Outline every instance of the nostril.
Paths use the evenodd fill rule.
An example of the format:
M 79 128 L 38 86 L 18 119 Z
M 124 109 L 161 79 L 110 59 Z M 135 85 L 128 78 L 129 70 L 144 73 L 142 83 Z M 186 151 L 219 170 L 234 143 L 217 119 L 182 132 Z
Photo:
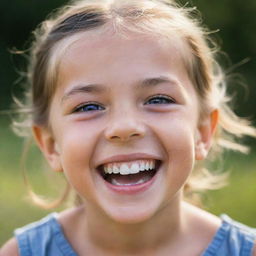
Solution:
M 132 134 L 129 136 L 134 137 L 140 137 L 142 135 L 138 133 L 134 133 L 136 134 Z
M 144 136 L 145 134 L 145 127 L 138 123 L 130 122 L 129 123 L 127 119 L 126 122 L 115 123 L 105 129 L 105 138 L 108 140 L 113 140 L 118 141 L 118 140 L 122 141 L 126 141 L 133 138 L 139 138 Z
M 113 136 L 109 138 L 113 139 L 119 139 L 119 137 L 117 136 Z
M 121 135 L 121 133 L 118 135 L 109 136 L 108 139 L 114 140 L 127 141 L 133 138 L 139 137 L 143 137 L 143 134 L 137 133 L 122 133 Z

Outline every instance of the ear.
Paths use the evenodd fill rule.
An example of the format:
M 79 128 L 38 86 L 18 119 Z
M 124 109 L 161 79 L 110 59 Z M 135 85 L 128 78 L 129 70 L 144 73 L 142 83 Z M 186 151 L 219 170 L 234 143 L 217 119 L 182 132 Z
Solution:
M 217 109 L 210 113 L 208 117 L 204 118 L 200 124 L 199 123 L 198 131 L 198 135 L 196 139 L 195 152 L 195 156 L 196 160 L 201 160 L 205 159 L 210 149 L 213 135 L 214 135 L 218 123 L 219 113 Z
M 41 150 L 48 162 L 53 171 L 60 172 L 62 172 L 62 167 L 60 159 L 60 155 L 59 150 L 53 135 L 51 131 L 48 129 L 44 127 L 38 126 L 33 126 L 33 134 L 37 144 Z

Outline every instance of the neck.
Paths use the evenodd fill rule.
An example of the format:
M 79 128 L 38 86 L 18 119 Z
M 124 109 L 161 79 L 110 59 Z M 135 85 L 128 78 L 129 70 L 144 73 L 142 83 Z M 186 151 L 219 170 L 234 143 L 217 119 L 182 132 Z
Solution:
M 174 200 L 176 201 L 170 203 L 149 219 L 143 222 L 134 224 L 129 224 L 117 223 L 96 211 L 89 208 L 83 209 L 83 214 L 87 218 L 83 218 L 86 232 L 86 238 L 88 241 L 88 245 L 92 245 L 92 248 L 100 248 L 100 251 L 104 252 L 108 251 L 110 255 L 116 254 L 118 255 L 124 254 L 124 252 L 130 253 L 134 255 L 135 252 L 141 254 L 148 252 L 152 252 L 157 250 L 157 248 L 162 249 L 168 246 L 169 248 L 172 244 L 176 244 L 182 232 L 181 204 L 179 199 Z

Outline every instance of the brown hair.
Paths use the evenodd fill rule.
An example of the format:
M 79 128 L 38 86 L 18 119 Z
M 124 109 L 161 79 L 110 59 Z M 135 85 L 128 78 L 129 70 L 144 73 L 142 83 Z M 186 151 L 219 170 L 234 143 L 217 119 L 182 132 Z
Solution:
M 49 127 L 48 116 L 51 100 L 55 92 L 58 76 L 58 68 L 62 55 L 79 34 L 85 31 L 95 32 L 98 28 L 105 28 L 110 27 L 121 35 L 128 35 L 128 32 L 143 33 L 170 38 L 174 34 L 179 35 L 189 48 L 191 53 L 190 58 L 184 60 L 191 80 L 195 86 L 201 106 L 201 116 L 215 109 L 219 109 L 219 122 L 212 147 L 211 154 L 219 152 L 224 148 L 238 150 L 246 154 L 247 147 L 235 141 L 235 138 L 247 135 L 255 137 L 256 132 L 248 121 L 237 116 L 231 109 L 228 104 L 230 100 L 226 92 L 226 83 L 224 74 L 215 59 L 217 52 L 210 39 L 206 30 L 195 17 L 193 8 L 186 8 L 179 6 L 174 1 L 154 0 L 81 0 L 72 2 L 56 12 L 47 20 L 43 22 L 34 34 L 35 38 L 31 48 L 30 62 L 28 72 L 28 89 L 26 93 L 26 103 L 23 109 L 27 109 L 22 128 L 30 127 L 34 124 Z M 220 184 L 220 178 L 213 175 L 204 168 L 196 168 L 185 187 L 186 195 L 190 195 L 192 191 L 198 191 L 204 189 L 210 189 Z M 16 123 L 17 127 L 22 123 Z

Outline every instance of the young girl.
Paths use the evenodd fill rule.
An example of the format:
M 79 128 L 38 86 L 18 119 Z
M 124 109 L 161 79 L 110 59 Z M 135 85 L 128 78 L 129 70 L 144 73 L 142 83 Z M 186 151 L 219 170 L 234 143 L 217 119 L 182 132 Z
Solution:
M 54 171 L 64 173 L 67 181 L 80 199 L 80 205 L 60 213 L 54 213 L 37 222 L 16 230 L 15 235 L 2 249 L 2 255 L 40 256 L 79 255 L 159 255 L 189 256 L 232 255 L 256 255 L 254 248 L 256 234 L 255 230 L 234 221 L 225 215 L 220 218 L 198 208 L 187 202 L 187 196 L 200 188 L 212 186 L 216 178 L 210 178 L 209 173 L 199 167 L 199 163 L 206 158 L 211 147 L 211 154 L 223 148 L 228 148 L 245 151 L 245 147 L 235 142 L 233 137 L 246 135 L 255 136 L 256 132 L 248 123 L 235 115 L 228 106 L 224 78 L 211 50 L 206 32 L 193 17 L 191 10 L 180 7 L 172 1 L 150 0 L 83 0 L 72 2 L 42 24 L 36 33 L 36 38 L 32 48 L 28 77 L 31 87 L 26 100 L 30 105 L 33 135 L 38 145 Z

